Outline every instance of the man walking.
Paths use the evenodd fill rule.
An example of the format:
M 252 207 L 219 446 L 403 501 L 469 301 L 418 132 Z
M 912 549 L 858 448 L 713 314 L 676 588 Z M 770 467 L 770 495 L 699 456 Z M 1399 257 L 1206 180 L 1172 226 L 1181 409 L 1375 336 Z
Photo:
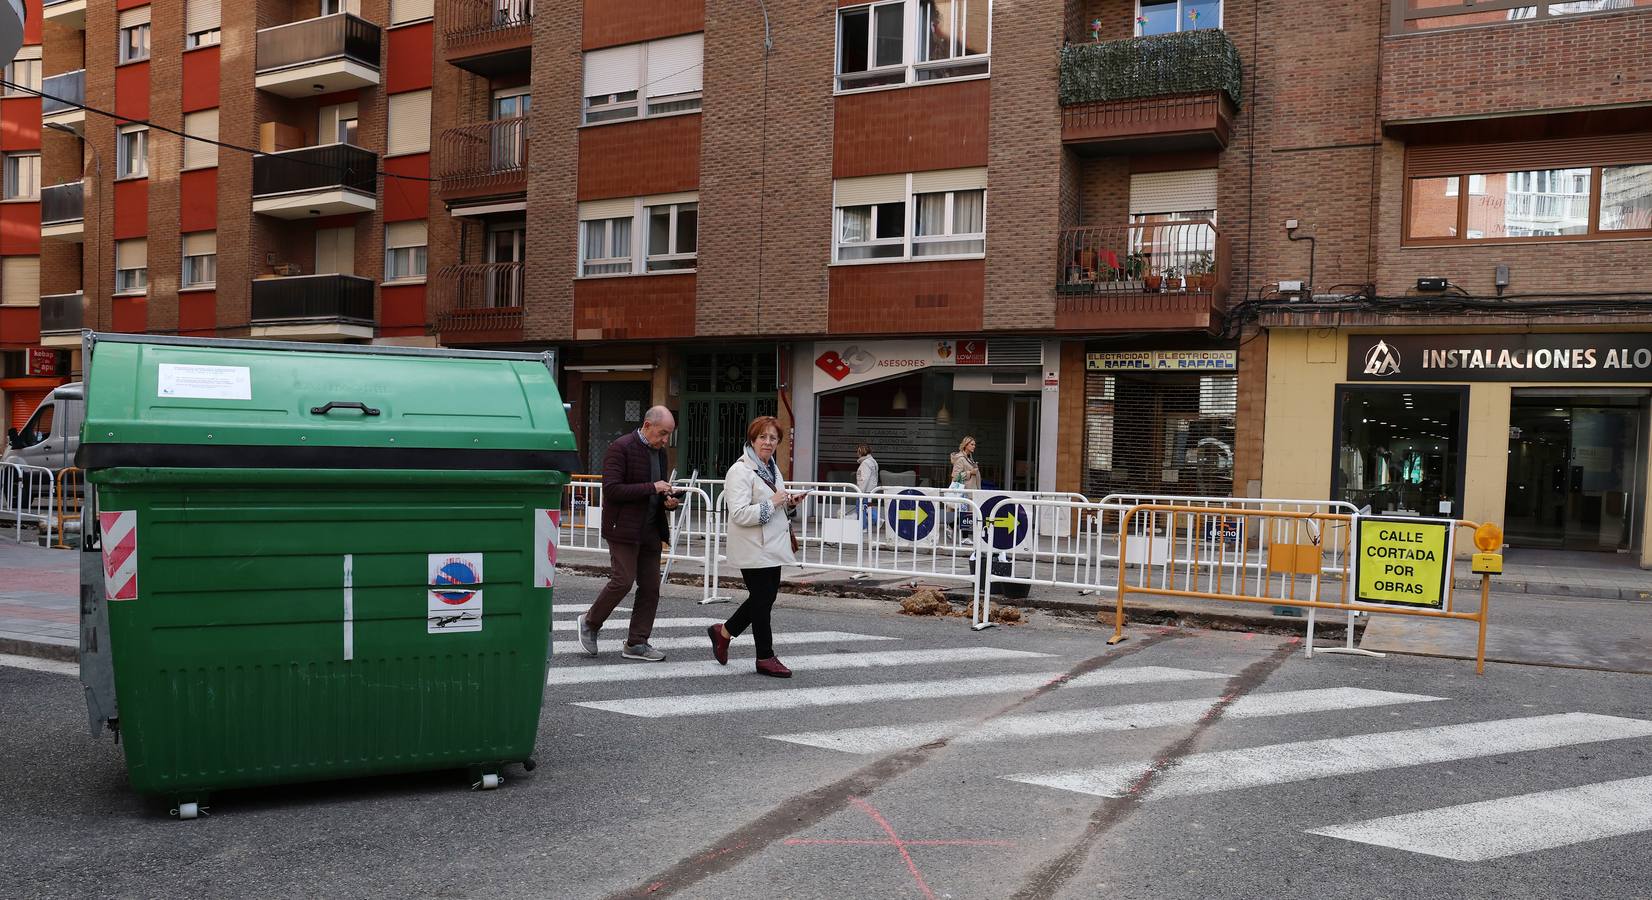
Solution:
M 605 452 L 603 466 L 602 534 L 610 549 L 612 575 L 589 609 L 577 619 L 580 643 L 588 656 L 598 656 L 597 633 L 634 584 L 637 588 L 622 657 L 635 660 L 662 661 L 666 656 L 648 643 L 657 610 L 661 576 L 659 563 L 662 543 L 670 539 L 666 514 L 679 506 L 666 479 L 667 467 L 664 449 L 676 425 L 671 413 L 661 405 L 646 411 L 641 428 L 614 441 Z

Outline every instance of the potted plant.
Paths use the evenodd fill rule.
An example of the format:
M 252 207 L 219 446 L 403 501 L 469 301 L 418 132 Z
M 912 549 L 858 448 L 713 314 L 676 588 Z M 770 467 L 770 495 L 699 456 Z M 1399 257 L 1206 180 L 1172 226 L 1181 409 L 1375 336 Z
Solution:
M 1183 270 L 1181 266 L 1171 265 L 1166 267 L 1163 272 L 1165 281 L 1164 286 L 1164 291 L 1180 291 L 1183 287 Z
M 1193 261 L 1188 268 L 1188 275 L 1190 276 L 1189 289 L 1208 293 L 1214 290 L 1216 281 L 1214 256 L 1210 250 L 1200 250 L 1195 256 Z
M 1137 251 L 1127 254 L 1124 268 L 1126 277 L 1131 280 L 1141 280 L 1147 292 L 1155 292 L 1159 290 L 1162 282 L 1162 275 L 1149 269 L 1147 256 L 1143 252 Z

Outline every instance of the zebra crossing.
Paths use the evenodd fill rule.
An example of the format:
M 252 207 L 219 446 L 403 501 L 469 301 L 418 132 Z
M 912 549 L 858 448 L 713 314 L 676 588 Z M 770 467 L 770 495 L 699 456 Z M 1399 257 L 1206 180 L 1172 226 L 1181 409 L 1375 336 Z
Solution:
M 746 736 L 799 749 L 865 756 L 911 749 L 944 739 L 961 755 L 1005 746 L 1018 750 L 1019 767 L 995 771 L 993 782 L 1010 788 L 1150 802 L 1253 790 L 1254 803 L 1287 802 L 1292 786 L 1324 779 L 1377 774 L 1400 781 L 1431 765 L 1519 764 L 1521 755 L 1630 742 L 1652 751 L 1652 719 L 1579 712 L 1488 718 L 1446 696 L 1345 686 L 1255 692 L 1228 699 L 1221 694 L 1231 672 L 1126 661 L 1068 678 L 1061 654 L 970 643 L 953 647 L 904 648 L 899 637 L 844 631 L 780 631 L 776 645 L 822 645 L 827 652 L 782 655 L 808 683 L 753 683 L 748 656 L 724 667 L 711 660 L 703 630 L 713 619 L 660 618 L 656 630 L 693 629 L 689 636 L 662 635 L 651 643 L 701 657 L 655 664 L 558 660 L 547 678 L 556 702 L 594 712 L 654 721 L 711 716 L 722 730 L 737 734 L 741 717 L 788 710 L 835 709 L 828 721 L 864 720 L 842 728 L 790 731 L 758 727 Z M 1639 776 L 1430 807 L 1428 791 L 1417 793 L 1415 810 L 1368 820 L 1299 825 L 1303 839 L 1325 839 L 1327 848 L 1362 845 L 1468 863 L 1652 832 L 1652 776 Z M 1194 727 L 1225 701 L 1220 722 L 1269 719 L 1300 724 L 1302 740 L 1189 754 L 1143 781 L 1154 759 L 1131 760 L 1106 742 L 1147 729 Z M 935 716 L 922 709 L 931 700 L 985 696 L 1022 697 L 1059 679 L 1061 697 L 1105 696 L 1111 702 L 1050 711 L 1019 710 L 984 720 Z M 1372 728 L 1361 734 L 1314 738 L 1315 714 L 1425 708 L 1448 710 L 1447 723 L 1400 729 Z M 1101 766 L 1019 772 L 1048 741 L 1083 739 Z M 558 631 L 567 630 L 578 610 L 559 611 Z M 1171 684 L 1179 691 L 1169 699 L 1151 700 Z M 558 655 L 578 650 L 563 639 Z

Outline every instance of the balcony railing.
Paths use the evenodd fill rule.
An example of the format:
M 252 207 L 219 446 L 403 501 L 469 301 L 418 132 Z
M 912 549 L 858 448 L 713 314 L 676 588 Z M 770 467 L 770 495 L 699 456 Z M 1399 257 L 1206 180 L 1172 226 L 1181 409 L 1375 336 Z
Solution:
M 47 226 L 84 220 L 84 184 L 81 180 L 71 183 L 46 186 L 41 189 L 40 196 L 41 205 L 40 210 L 41 226 Z
M 42 81 L 42 116 L 49 116 L 60 113 L 80 111 L 78 104 L 85 104 L 85 69 L 80 69 L 45 77 Z
M 442 134 L 437 153 L 437 171 L 443 181 L 443 189 L 472 193 L 484 192 L 496 187 L 500 192 L 525 191 L 529 141 L 529 118 L 516 117 L 449 129 Z
M 77 333 L 82 329 L 84 320 L 84 296 L 81 291 L 70 294 L 50 295 L 40 296 L 40 329 L 43 334 L 58 333 Z
M 1238 50 L 1226 33 L 1216 28 L 1093 43 L 1070 44 L 1061 48 L 1059 97 L 1062 106 L 1221 91 L 1238 108 L 1241 100 L 1242 69 Z
M 1469 27 L 1565 18 L 1631 9 L 1652 9 L 1652 3 L 1647 0 L 1574 0 L 1570 2 L 1533 2 L 1529 0 L 1459 0 L 1448 5 L 1436 0 L 1395 0 L 1391 4 L 1392 16 L 1391 33 L 1395 35 L 1448 28 Z
M 373 152 L 347 144 L 332 144 L 323 146 L 300 148 L 272 154 L 258 154 L 253 161 L 253 197 L 259 197 L 309 191 L 345 189 L 376 196 L 378 157 Z
M 1137 224 L 1121 226 L 1088 226 L 1066 229 L 1060 234 L 1058 251 L 1061 270 L 1058 274 L 1057 292 L 1064 295 L 1226 294 L 1228 260 L 1225 245 L 1215 227 L 1210 222 L 1179 222 L 1160 224 Z
M 343 274 L 319 274 L 254 280 L 252 284 L 251 320 L 261 323 L 284 322 L 349 322 L 371 325 L 374 319 L 374 283 L 372 279 Z
M 445 34 L 448 45 L 455 48 L 468 44 L 486 41 L 500 31 L 532 25 L 534 0 L 445 0 L 443 21 L 447 23 Z
M 524 262 L 504 262 L 500 263 L 462 264 L 444 267 L 437 273 L 435 296 L 438 307 L 446 310 L 438 319 L 436 331 L 460 333 L 491 332 L 521 328 L 524 293 Z
M 336 14 L 263 29 L 257 33 L 256 67 L 259 74 L 336 58 L 352 59 L 377 69 L 380 58 L 381 28 L 352 14 Z

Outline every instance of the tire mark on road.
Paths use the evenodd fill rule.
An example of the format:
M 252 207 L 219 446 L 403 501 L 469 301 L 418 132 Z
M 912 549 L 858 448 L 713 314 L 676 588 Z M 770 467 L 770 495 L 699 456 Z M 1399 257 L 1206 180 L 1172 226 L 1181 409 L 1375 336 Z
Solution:
M 1268 656 L 1253 663 L 1229 679 L 1222 695 L 1206 712 L 1187 735 L 1165 748 L 1132 783 L 1123 796 L 1105 799 L 1091 816 L 1089 824 L 1077 840 L 1063 852 L 1043 864 L 1014 896 L 1012 900 L 1044 900 L 1062 889 L 1079 872 L 1097 843 L 1112 829 L 1134 813 L 1155 782 L 1195 749 L 1206 730 L 1219 721 L 1233 703 L 1259 686 L 1293 653 L 1300 643 L 1300 638 L 1291 638 Z

